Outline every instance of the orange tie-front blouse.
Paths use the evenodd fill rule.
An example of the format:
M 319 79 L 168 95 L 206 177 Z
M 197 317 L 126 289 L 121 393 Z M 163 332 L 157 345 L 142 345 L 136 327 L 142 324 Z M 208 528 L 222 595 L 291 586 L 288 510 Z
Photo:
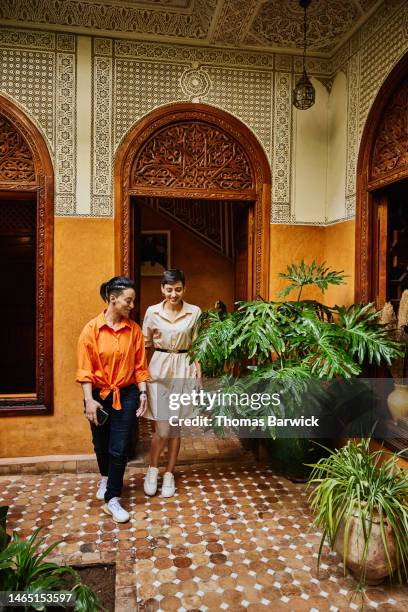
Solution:
M 135 322 L 123 317 L 119 327 L 116 331 L 107 325 L 103 312 L 87 323 L 81 332 L 78 343 L 78 366 L 76 381 L 80 383 L 87 382 L 92 383 L 93 387 L 100 388 L 100 398 L 105 399 L 113 390 L 113 408 L 121 410 L 120 396 L 120 388 L 136 383 L 148 380 L 150 377 L 148 369 L 143 336 L 140 328 Z

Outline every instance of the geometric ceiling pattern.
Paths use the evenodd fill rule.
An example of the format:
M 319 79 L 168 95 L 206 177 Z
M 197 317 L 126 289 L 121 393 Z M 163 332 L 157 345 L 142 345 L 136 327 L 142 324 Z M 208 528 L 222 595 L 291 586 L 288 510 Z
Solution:
M 250 50 L 290 53 L 301 53 L 303 42 L 303 12 L 297 0 L 95 0 L 91 3 L 87 0 L 0 0 L 0 24 L 17 27 L 23 25 L 38 28 L 48 28 L 79 33 L 176 43 Z M 308 10 L 308 52 L 323 57 L 330 57 L 370 16 L 385 0 L 312 0 Z

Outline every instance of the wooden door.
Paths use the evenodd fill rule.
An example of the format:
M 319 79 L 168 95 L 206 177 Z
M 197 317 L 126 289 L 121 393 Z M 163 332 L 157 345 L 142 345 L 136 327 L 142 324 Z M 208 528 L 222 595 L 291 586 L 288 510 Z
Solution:
M 387 300 L 388 266 L 388 258 L 389 246 L 388 242 L 389 224 L 389 200 L 386 193 L 380 193 L 374 199 L 373 222 L 373 287 L 374 293 L 373 297 L 376 303 L 377 308 L 381 308 Z
M 234 219 L 235 275 L 235 301 L 248 300 L 253 299 L 252 279 L 253 251 L 253 205 L 241 205 L 237 204 Z
M 133 239 L 131 243 L 132 245 L 132 259 L 133 263 L 132 278 L 135 283 L 135 290 L 136 294 L 135 305 L 133 313 L 133 318 L 137 323 L 141 324 L 141 275 L 140 271 L 141 267 L 141 239 L 142 217 L 142 210 L 136 199 L 133 199 L 131 210 L 132 214 Z
M 372 295 L 377 307 L 380 308 L 389 300 L 397 311 L 403 291 L 408 288 L 408 208 L 406 204 L 408 191 L 408 181 L 401 181 L 375 193 L 373 199 L 373 238 L 372 261 L 372 283 L 373 291 Z

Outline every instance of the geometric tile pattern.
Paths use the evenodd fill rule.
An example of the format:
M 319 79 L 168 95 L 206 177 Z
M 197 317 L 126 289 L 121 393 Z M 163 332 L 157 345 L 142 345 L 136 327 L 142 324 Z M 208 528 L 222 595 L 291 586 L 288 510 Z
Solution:
M 156 62 L 150 62 L 126 59 L 116 59 L 115 66 L 114 98 L 115 102 L 115 123 L 114 140 L 116 147 L 127 132 L 139 119 L 157 106 L 186 98 L 182 96 L 179 82 L 185 66 L 181 64 L 167 64 Z
M 262 144 L 269 157 L 271 150 L 271 118 L 273 94 L 273 76 L 270 71 L 263 71 L 232 69 L 225 67 L 218 67 L 206 65 L 205 69 L 209 76 L 212 85 L 208 93 L 201 97 L 200 101 L 218 106 L 231 113 L 244 122 L 247 126 L 251 128 Z
M 55 131 L 54 99 L 55 52 L 13 48 L 7 47 L 0 47 L 0 91 L 6 93 L 13 99 L 34 118 L 41 128 L 47 139 L 51 149 L 55 149 L 54 129 Z M 0 37 L 0 45 L 9 44 Z
M 363 600 L 356 592 L 356 581 L 348 574 L 344 577 L 341 559 L 324 546 L 319 574 L 316 565 L 320 534 L 312 526 L 305 485 L 295 485 L 277 475 L 267 467 L 257 464 L 242 466 L 238 463 L 226 467 L 195 468 L 191 467 L 179 468 L 176 476 L 177 492 L 173 498 L 146 497 L 143 492 L 142 473 L 128 469 L 122 501 L 132 517 L 127 524 L 115 524 L 101 509 L 102 503 L 94 498 L 98 478 L 96 474 L 31 475 L 0 478 L 0 504 L 10 504 L 9 529 L 17 528 L 21 536 L 29 536 L 36 527 L 43 527 L 47 545 L 58 540 L 64 541 L 52 554 L 56 561 L 77 564 L 116 561 L 116 612 L 201 610 L 214 612 L 224 610 L 330 611 L 359 610 L 362 604 L 368 609 L 402 611 L 408 606 L 408 587 L 388 584 L 366 588 Z
M 0 29 L 0 89 L 26 111 L 45 136 L 54 160 L 56 190 L 55 197 L 55 210 L 58 215 L 75 214 L 76 157 L 75 152 L 76 135 L 75 108 L 75 36 L 71 34 L 33 31 Z

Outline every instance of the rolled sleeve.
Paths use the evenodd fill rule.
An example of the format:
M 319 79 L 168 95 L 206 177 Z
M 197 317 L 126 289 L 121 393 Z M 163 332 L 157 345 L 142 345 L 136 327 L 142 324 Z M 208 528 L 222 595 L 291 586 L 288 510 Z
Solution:
M 153 346 L 153 329 L 151 326 L 151 321 L 150 312 L 148 308 L 147 310 L 143 321 L 142 332 L 144 340 L 144 344 L 145 348 L 148 348 Z
M 78 367 L 76 373 L 76 382 L 80 383 L 87 382 L 94 383 L 94 378 L 92 361 L 89 348 L 86 339 L 87 335 L 85 329 L 81 334 L 78 343 L 77 353 L 78 361 Z

